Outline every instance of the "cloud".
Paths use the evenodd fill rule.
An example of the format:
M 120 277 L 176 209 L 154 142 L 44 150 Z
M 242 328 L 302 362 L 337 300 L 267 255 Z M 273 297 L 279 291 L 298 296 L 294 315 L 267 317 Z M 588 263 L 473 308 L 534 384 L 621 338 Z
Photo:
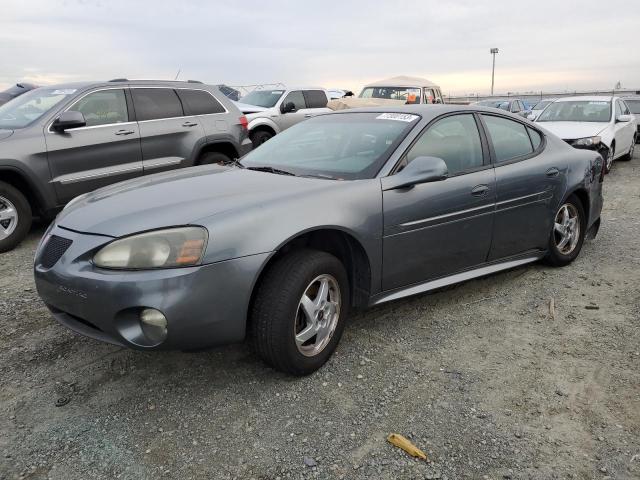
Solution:
M 180 68 L 182 79 L 194 78 L 213 83 L 246 84 L 277 82 L 357 89 L 368 81 L 401 74 L 423 76 L 438 82 L 446 93 L 487 92 L 490 86 L 491 46 L 499 47 L 496 70 L 496 90 L 500 92 L 550 89 L 609 88 L 619 81 L 625 86 L 640 88 L 640 58 L 633 53 L 638 42 L 637 27 L 640 22 L 640 3 L 620 0 L 610 0 L 604 9 L 601 2 L 586 0 L 576 3 L 540 0 L 534 5 L 511 1 L 384 1 L 368 0 L 309 2 L 283 0 L 230 2 L 142 0 L 134 2 L 119 0 L 102 1 L 76 0 L 4 0 L 0 22 L 0 86 L 24 80 L 46 83 L 119 77 L 138 78 L 173 78 Z

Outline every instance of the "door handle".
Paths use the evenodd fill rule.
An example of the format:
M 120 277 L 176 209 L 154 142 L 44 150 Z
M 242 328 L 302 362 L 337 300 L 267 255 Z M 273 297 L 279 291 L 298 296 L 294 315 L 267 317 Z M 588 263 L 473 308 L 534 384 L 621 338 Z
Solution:
M 471 193 L 473 196 L 480 197 L 486 195 L 489 190 L 490 190 L 488 186 L 486 185 L 478 185 L 472 189 Z
M 193 127 L 198 125 L 197 123 L 191 122 L 186 122 L 181 125 L 184 127 Z
M 121 136 L 134 134 L 135 132 L 132 130 L 120 130 L 116 132 L 115 131 L 115 135 Z
M 547 177 L 555 177 L 559 175 L 559 171 L 557 168 L 553 167 L 547 170 L 545 174 L 546 174 Z

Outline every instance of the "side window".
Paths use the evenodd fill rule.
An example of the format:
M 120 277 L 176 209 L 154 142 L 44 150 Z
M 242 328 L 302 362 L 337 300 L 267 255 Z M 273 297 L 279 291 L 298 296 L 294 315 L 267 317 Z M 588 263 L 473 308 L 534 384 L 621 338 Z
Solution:
M 475 120 L 472 114 L 458 114 L 441 119 L 428 128 L 406 154 L 406 160 L 407 164 L 417 157 L 422 156 L 430 156 L 442 158 L 447 165 L 450 175 L 454 175 L 483 165 L 483 155 L 480 137 Z
M 519 104 L 520 103 L 516 100 L 512 102 L 512 105 L 511 112 L 516 113 L 520 112 L 521 110 Z
M 202 115 L 224 113 L 225 111 L 224 107 L 209 93 L 202 90 L 178 89 L 177 93 L 183 105 L 184 109 L 186 115 Z
M 536 151 L 542 142 L 542 138 L 540 134 L 535 130 L 528 127 L 527 126 L 527 130 L 529 134 L 533 147 L 534 151 L 535 149 Z
M 127 122 L 128 120 L 128 112 L 124 90 L 120 89 L 111 89 L 94 92 L 81 99 L 68 109 L 68 110 L 81 112 L 85 118 L 87 126 L 95 126 Z
M 622 113 L 626 115 L 630 115 L 630 111 L 625 101 L 621 100 L 621 105 Z
M 294 112 L 295 111 L 306 108 L 306 104 L 304 96 L 302 91 L 293 91 L 288 94 L 283 101 L 281 105 L 285 105 L 290 102 L 294 104 L 295 108 Z
M 533 148 L 531 142 L 524 125 L 518 122 L 507 119 L 489 115 L 483 115 L 484 120 L 495 152 L 497 162 L 499 163 L 508 161 L 521 156 L 527 155 L 533 152 Z
M 306 101 L 307 108 L 326 108 L 328 100 L 327 96 L 324 91 L 318 90 L 310 90 L 304 92 L 304 96 Z
M 619 100 L 616 100 L 615 105 L 615 118 L 617 119 L 622 113 L 621 105 Z
M 181 103 L 176 93 L 173 89 L 163 88 L 131 88 L 136 114 L 138 121 L 150 120 L 166 118 L 179 117 L 184 115 Z
M 436 103 L 436 97 L 433 89 L 425 89 L 424 92 L 424 103 L 428 104 L 432 104 Z

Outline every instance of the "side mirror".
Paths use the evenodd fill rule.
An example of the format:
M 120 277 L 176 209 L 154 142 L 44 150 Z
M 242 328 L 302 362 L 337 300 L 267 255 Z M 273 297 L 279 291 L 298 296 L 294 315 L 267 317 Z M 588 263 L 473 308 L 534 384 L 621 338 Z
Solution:
M 77 128 L 86 126 L 86 121 L 83 114 L 77 111 L 66 111 L 61 114 L 58 118 L 56 118 L 52 125 L 52 130 L 59 132 L 64 132 L 65 130 Z
M 624 115 L 620 115 L 616 118 L 616 122 L 624 123 L 628 122 L 632 120 L 632 116 L 627 114 L 622 114 Z
M 445 180 L 448 176 L 448 169 L 446 163 L 440 157 L 420 156 L 411 161 L 406 167 L 394 175 L 389 176 L 382 179 L 383 190 L 390 190 L 408 188 L 412 187 L 418 184 L 427 183 Z
M 292 102 L 287 102 L 286 104 L 282 104 L 281 108 L 281 112 L 284 113 L 286 113 L 295 112 L 296 110 L 295 104 Z

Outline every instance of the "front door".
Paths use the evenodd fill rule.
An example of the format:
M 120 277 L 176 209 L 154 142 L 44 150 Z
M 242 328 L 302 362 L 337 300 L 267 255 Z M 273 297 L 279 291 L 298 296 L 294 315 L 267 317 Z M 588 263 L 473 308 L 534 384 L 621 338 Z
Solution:
M 305 118 L 305 109 L 307 109 L 306 101 L 302 91 L 292 91 L 287 94 L 280 104 L 278 108 L 280 108 L 280 114 L 276 121 L 281 130 L 282 131 L 304 120 Z M 294 104 L 294 110 L 283 113 L 283 107 L 290 103 Z
M 195 115 L 185 115 L 182 104 L 175 90 L 170 88 L 135 87 L 131 89 L 135 109 L 140 129 L 144 174 L 154 173 L 164 170 L 193 165 L 194 160 L 193 155 L 200 142 L 204 142 L 205 136 L 204 129 L 199 118 Z
M 615 156 L 617 157 L 628 152 L 633 142 L 633 138 L 635 133 L 635 126 L 632 121 L 622 122 L 617 119 L 622 115 L 632 115 L 626 104 L 622 101 L 618 99 L 615 103 L 615 116 L 614 123 L 616 143 Z
M 556 207 L 560 202 L 566 180 L 567 163 L 560 156 L 540 155 L 545 146 L 543 137 L 538 131 L 518 121 L 495 115 L 481 114 L 489 139 L 495 168 L 497 195 L 493 239 L 489 260 L 496 260 L 535 250 L 546 250 L 553 223 Z
M 125 92 L 123 88 L 111 88 L 94 91 L 84 96 L 67 109 L 67 111 L 78 111 L 83 114 L 87 123 L 85 127 L 70 129 L 63 132 L 55 132 L 46 126 L 45 133 L 49 163 L 52 175 L 52 179 L 59 203 L 64 204 L 76 196 L 116 182 L 136 177 L 142 174 L 140 136 L 137 123 L 131 120 Z
M 417 140 L 401 160 L 400 167 L 404 166 L 418 156 L 430 156 L 442 158 L 448 166 L 449 178 L 442 181 L 416 185 L 409 189 L 384 190 L 385 182 L 382 178 L 384 219 L 383 248 L 383 290 L 389 290 L 449 275 L 484 263 L 490 250 L 495 199 L 495 177 L 489 161 L 488 150 L 481 140 L 475 114 L 466 113 L 446 116 L 430 126 Z

